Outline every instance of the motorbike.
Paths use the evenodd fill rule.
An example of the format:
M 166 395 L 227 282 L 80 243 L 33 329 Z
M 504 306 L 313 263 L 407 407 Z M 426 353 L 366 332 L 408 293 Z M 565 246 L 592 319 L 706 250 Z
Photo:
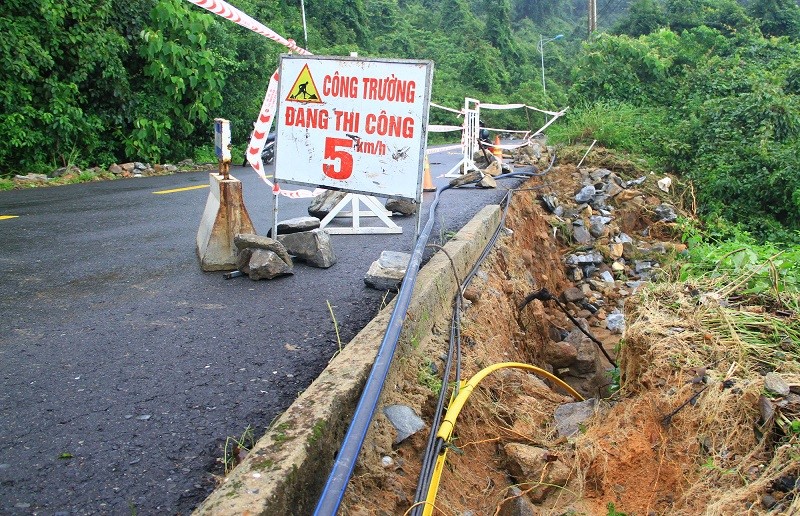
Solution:
M 275 134 L 276 133 L 272 132 L 268 134 L 263 150 L 262 148 L 261 158 L 263 165 L 268 165 L 273 163 L 275 159 Z M 242 166 L 247 166 L 248 164 L 247 156 L 245 156 Z

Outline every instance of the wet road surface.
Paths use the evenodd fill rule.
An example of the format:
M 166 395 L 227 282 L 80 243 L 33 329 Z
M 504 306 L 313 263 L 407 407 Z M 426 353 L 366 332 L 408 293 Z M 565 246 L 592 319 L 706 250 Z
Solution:
M 295 275 L 271 281 L 223 280 L 221 273 L 202 273 L 195 254 L 195 238 L 209 190 L 205 187 L 157 196 L 152 192 L 208 184 L 208 173 L 184 173 L 175 175 L 6 192 L 0 192 L 0 215 L 18 215 L 0 223 L 0 514 L 187 514 L 213 489 L 225 438 L 240 435 L 249 424 L 258 436 L 324 368 L 339 346 L 326 302 L 332 304 L 343 343 L 350 339 L 378 312 L 385 294 L 365 287 L 362 278 L 382 250 L 412 251 L 415 217 L 394 218 L 404 229 L 403 235 L 331 236 L 339 263 L 326 270 L 295 264 Z M 445 192 L 433 233 L 434 243 L 463 226 L 483 205 L 498 202 L 504 191 L 467 189 Z M 234 167 L 231 173 L 243 181 L 246 206 L 260 235 L 271 226 L 272 201 L 268 189 L 252 171 Z M 280 220 L 307 214 L 308 200 L 280 200 Z M 442 176 L 459 158 L 451 153 L 433 156 L 433 175 Z M 432 195 L 425 193 L 424 215 Z

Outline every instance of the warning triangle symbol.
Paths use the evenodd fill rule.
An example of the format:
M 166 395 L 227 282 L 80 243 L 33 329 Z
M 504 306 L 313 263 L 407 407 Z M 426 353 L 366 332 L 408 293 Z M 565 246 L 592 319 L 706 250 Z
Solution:
M 311 75 L 308 64 L 305 64 L 290 91 L 286 99 L 288 101 L 297 101 L 307 103 L 324 103 L 319 95 L 318 90 Z

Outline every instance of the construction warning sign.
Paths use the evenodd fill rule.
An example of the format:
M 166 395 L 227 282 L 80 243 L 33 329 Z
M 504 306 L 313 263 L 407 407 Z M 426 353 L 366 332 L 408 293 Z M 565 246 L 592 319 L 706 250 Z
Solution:
M 427 133 L 428 113 L 433 66 L 430 61 L 285 55 L 281 57 L 277 125 L 275 178 L 277 182 L 326 187 L 357 193 L 419 200 Z
M 287 101 L 293 101 L 319 103 L 323 102 L 319 95 L 318 90 L 309 69 L 307 63 L 302 69 L 289 92 L 289 94 L 286 98 Z

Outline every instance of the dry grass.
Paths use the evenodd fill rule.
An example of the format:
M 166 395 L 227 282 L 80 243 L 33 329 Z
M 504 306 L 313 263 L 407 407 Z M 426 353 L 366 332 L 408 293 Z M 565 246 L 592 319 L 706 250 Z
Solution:
M 620 357 L 621 377 L 621 401 L 576 441 L 583 496 L 597 499 L 599 504 L 614 500 L 620 510 L 677 514 L 723 514 L 764 513 L 761 498 L 767 492 L 778 500 L 774 510 L 800 514 L 800 501 L 796 492 L 784 493 L 771 487 L 781 477 L 796 477 L 800 471 L 800 440 L 787 424 L 800 418 L 798 405 L 765 396 L 763 374 L 774 370 L 791 385 L 800 385 L 800 326 L 796 311 L 798 299 L 782 294 L 782 299 L 748 299 L 736 296 L 731 286 L 740 283 L 737 278 L 719 278 L 693 284 L 669 283 L 654 285 L 642 291 L 634 302 L 629 303 L 629 325 Z M 760 403 L 773 403 L 777 415 L 762 422 Z M 645 480 L 637 484 L 636 475 Z

